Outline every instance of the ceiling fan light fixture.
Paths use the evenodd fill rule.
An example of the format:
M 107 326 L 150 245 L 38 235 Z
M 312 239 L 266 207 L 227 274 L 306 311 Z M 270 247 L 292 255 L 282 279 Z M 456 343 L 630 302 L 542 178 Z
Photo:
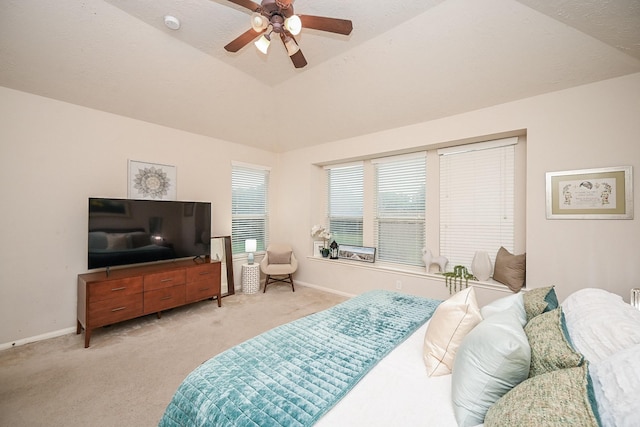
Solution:
M 228 52 L 235 53 L 253 41 L 257 49 L 264 54 L 267 54 L 273 33 L 279 37 L 283 43 L 292 63 L 296 69 L 305 67 L 307 62 L 296 39 L 297 35 L 301 33 L 302 27 L 336 34 L 349 35 L 353 29 L 353 24 L 350 20 L 310 15 L 295 15 L 293 4 L 295 0 L 259 0 L 233 0 L 227 1 L 250 11 L 251 27 L 223 47 Z
M 288 55 L 291 56 L 298 52 L 300 49 L 298 45 L 293 38 L 287 37 L 284 42 Z
M 254 31 L 258 32 L 262 31 L 268 27 L 269 21 L 264 16 L 257 12 L 256 12 L 252 14 L 251 19 L 251 25 Z
M 284 21 L 284 23 L 285 29 L 289 31 L 292 35 L 297 35 L 301 32 L 302 26 L 301 20 L 298 15 L 293 15 L 289 17 Z
M 254 44 L 259 51 L 266 55 L 267 54 L 270 43 L 270 38 L 268 34 L 263 34 Z

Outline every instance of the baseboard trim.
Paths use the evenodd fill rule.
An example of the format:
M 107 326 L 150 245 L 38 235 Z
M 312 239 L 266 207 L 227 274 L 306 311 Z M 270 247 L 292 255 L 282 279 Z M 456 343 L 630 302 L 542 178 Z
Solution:
M 57 337 L 65 335 L 76 332 L 76 327 L 71 327 L 62 329 L 35 336 L 25 338 L 17 340 L 12 342 L 4 343 L 0 344 L 0 351 L 11 348 L 16 347 L 35 342 Z
M 356 296 L 355 294 L 352 294 L 321 286 L 309 283 L 296 280 L 294 285 L 299 285 L 303 286 L 320 290 L 326 292 L 350 298 Z

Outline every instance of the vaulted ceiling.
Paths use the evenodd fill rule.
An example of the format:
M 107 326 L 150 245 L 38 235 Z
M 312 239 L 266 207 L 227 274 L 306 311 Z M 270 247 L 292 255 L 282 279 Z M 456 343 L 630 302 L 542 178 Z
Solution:
M 0 4 L 0 85 L 153 123 L 278 152 L 412 124 L 640 71 L 640 2 L 636 0 L 517 0 L 295 0 L 295 13 L 351 19 L 354 29 L 349 37 L 304 28 L 297 39 L 309 65 L 295 70 L 281 43 L 273 43 L 265 57 L 251 43 L 233 54 L 222 48 L 250 27 L 248 10 L 225 0 L 92 0 L 74 1 L 4 0 Z M 173 15 L 182 22 L 179 30 L 168 29 L 164 22 L 164 15 Z

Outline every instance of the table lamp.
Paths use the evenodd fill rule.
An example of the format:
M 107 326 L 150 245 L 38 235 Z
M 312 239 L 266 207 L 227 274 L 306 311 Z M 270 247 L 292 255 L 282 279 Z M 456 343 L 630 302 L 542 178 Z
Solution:
M 247 239 L 249 240 L 245 240 L 245 250 L 248 254 L 248 264 L 251 265 L 254 263 L 254 252 L 256 252 L 257 248 L 257 240 L 255 239 Z

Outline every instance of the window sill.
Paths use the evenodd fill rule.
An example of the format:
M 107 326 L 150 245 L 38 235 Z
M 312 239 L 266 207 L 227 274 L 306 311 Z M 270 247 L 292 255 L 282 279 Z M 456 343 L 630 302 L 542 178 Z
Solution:
M 388 264 L 379 262 L 371 263 L 357 261 L 353 261 L 341 259 L 334 259 L 311 256 L 305 257 L 312 262 L 328 263 L 332 264 L 383 272 L 391 272 L 402 275 L 411 277 L 426 278 L 445 282 L 445 277 L 440 273 L 428 273 L 422 268 L 407 266 L 402 267 L 395 264 Z M 469 280 L 468 284 L 481 288 L 511 293 L 512 292 L 507 286 L 492 279 L 484 281 Z

